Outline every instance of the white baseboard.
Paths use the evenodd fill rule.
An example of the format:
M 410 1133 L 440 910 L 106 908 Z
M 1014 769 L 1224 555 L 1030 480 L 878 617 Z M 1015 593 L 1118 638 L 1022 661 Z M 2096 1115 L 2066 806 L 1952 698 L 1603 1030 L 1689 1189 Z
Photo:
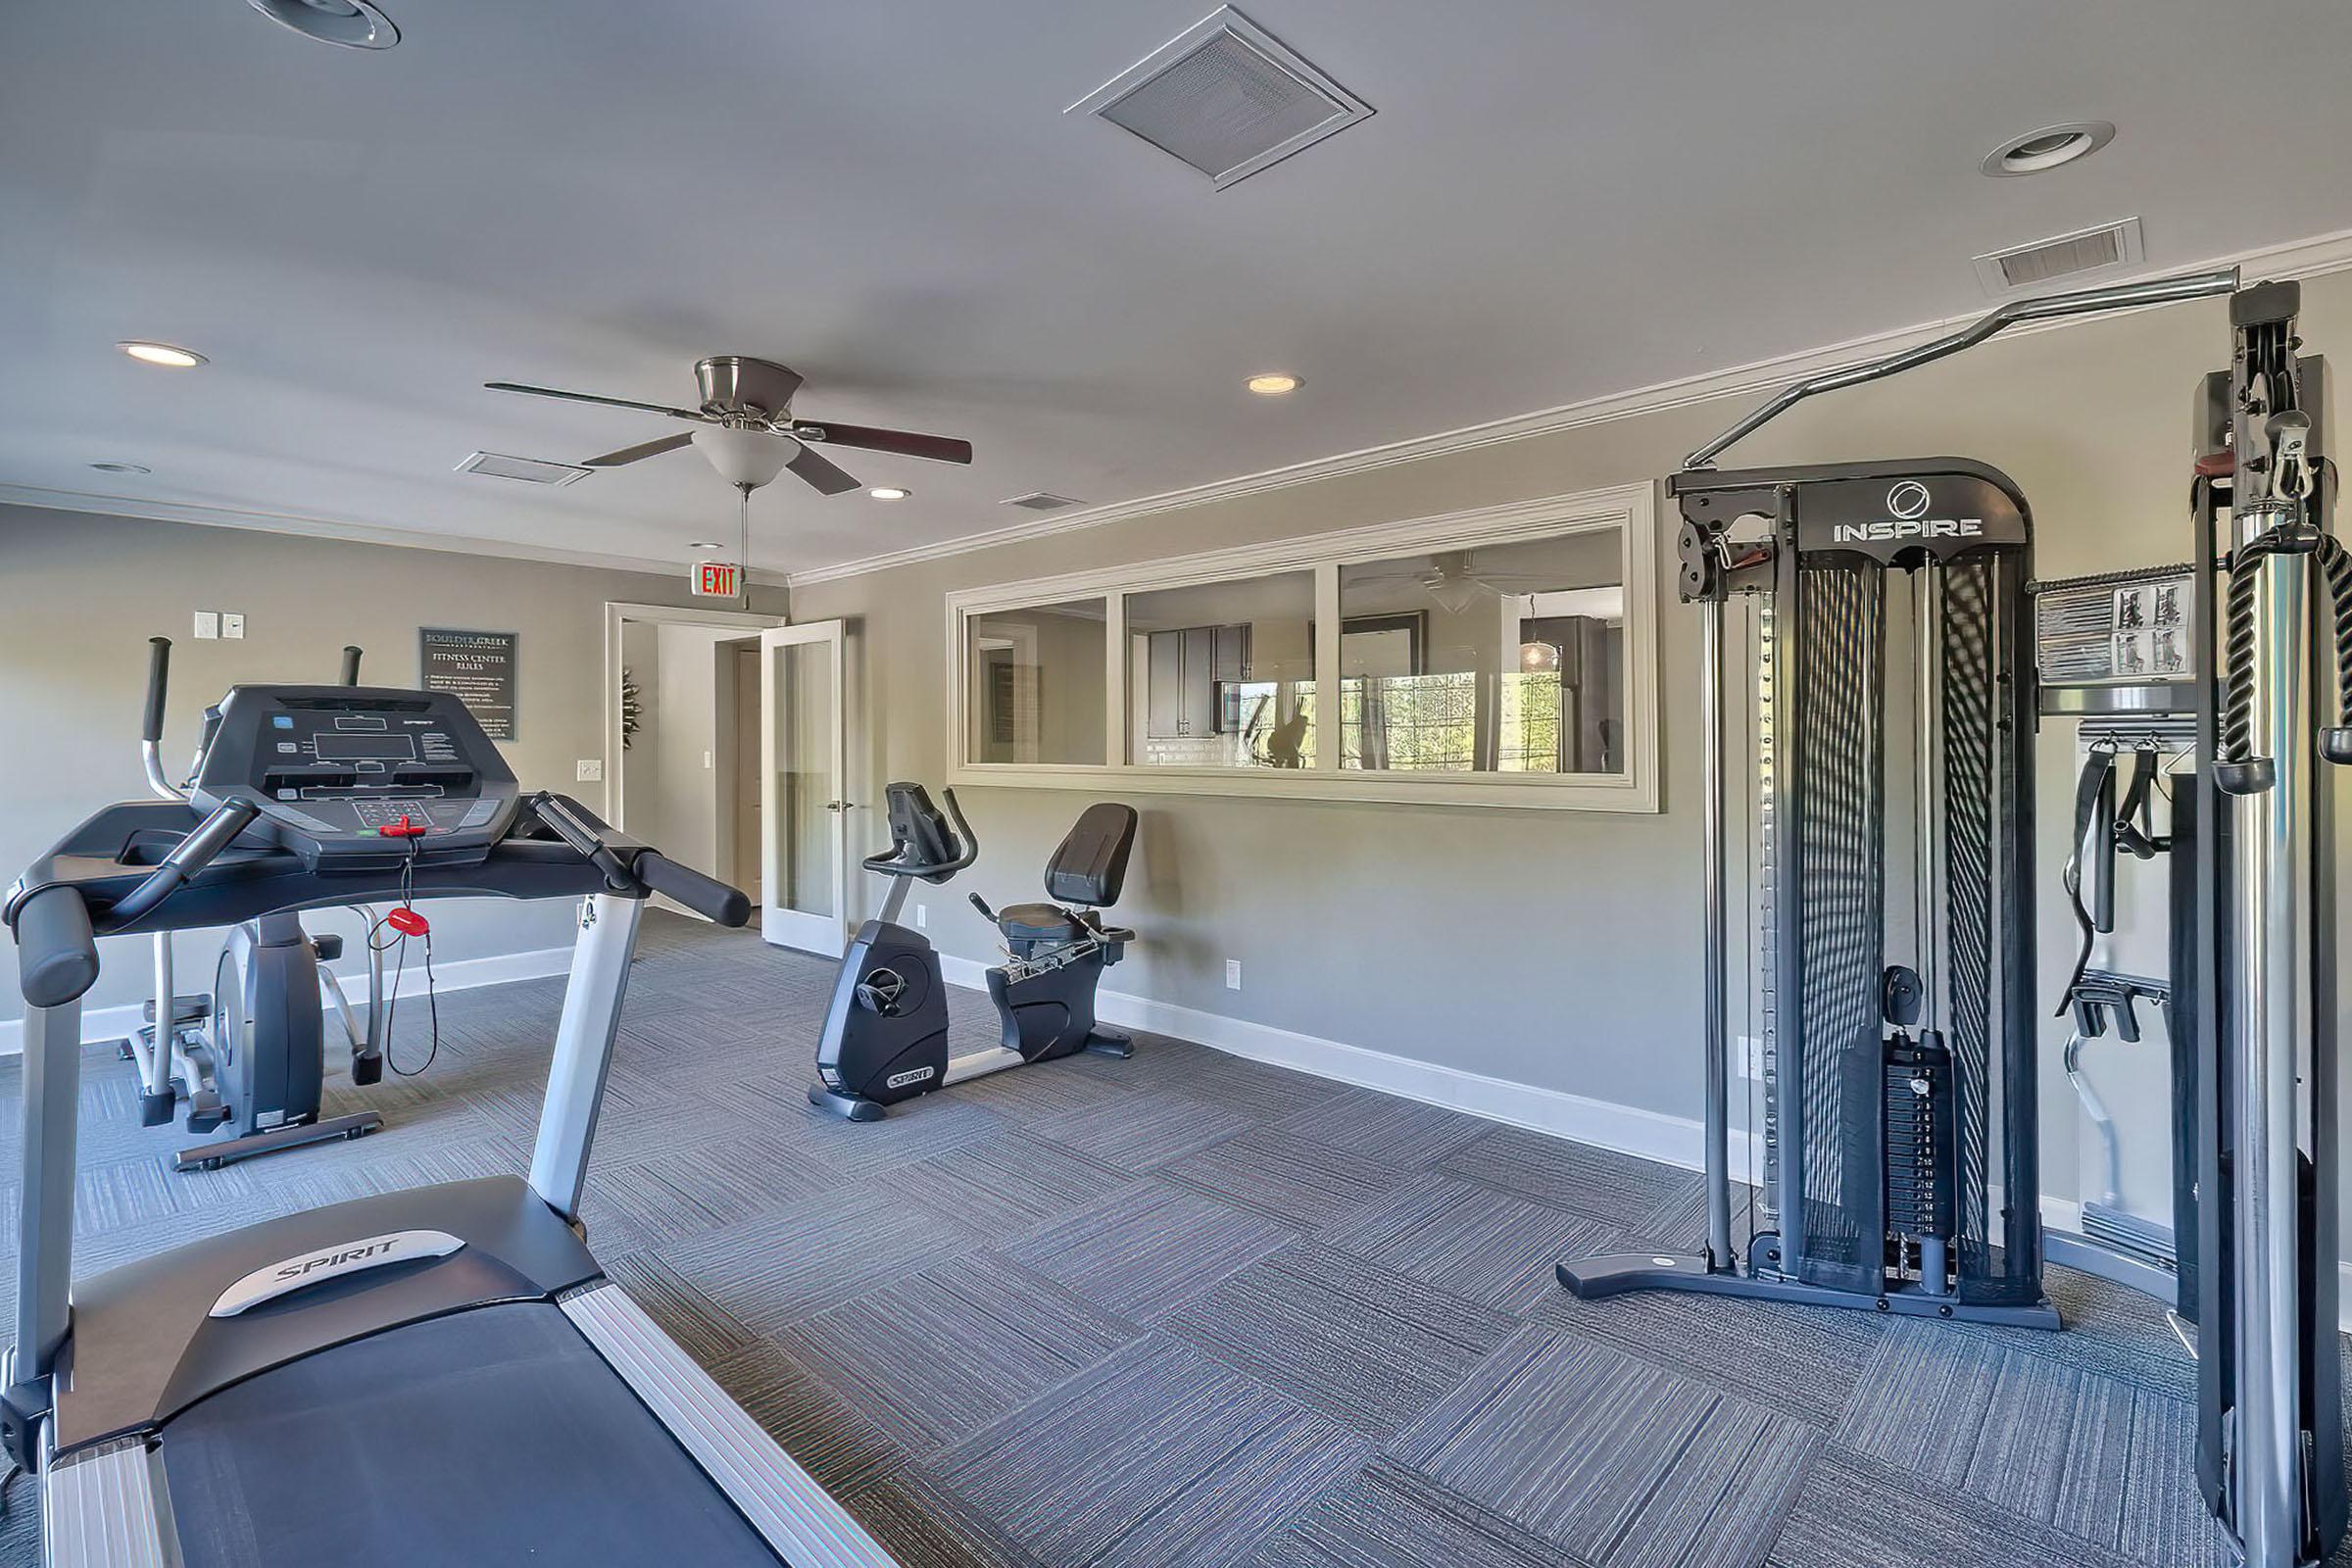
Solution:
M 1195 1042 L 1237 1055 L 1552 1135 L 1694 1170 L 1703 1164 L 1703 1127 L 1695 1120 L 1497 1078 L 1126 993 L 1105 990 L 1098 993 L 1097 1011 L 1105 1022 Z M 985 990 L 987 964 L 942 954 L 943 976 L 952 984 Z
M 573 955 L 571 947 L 560 947 L 434 963 L 435 990 L 446 993 L 567 973 Z M 84 1045 L 124 1039 L 143 1023 L 144 1002 L 83 1010 L 82 1035 Z M 394 997 L 404 999 L 422 996 L 426 988 L 422 962 L 413 960 L 399 975 Z M 0 1058 L 22 1054 L 24 1027 L 21 1019 L 0 1020 Z M 362 969 L 355 974 L 341 975 L 356 1010 L 365 1006 L 366 971 Z M 387 971 L 387 986 L 394 985 L 393 974 Z M 322 991 L 322 1005 L 331 1006 Z

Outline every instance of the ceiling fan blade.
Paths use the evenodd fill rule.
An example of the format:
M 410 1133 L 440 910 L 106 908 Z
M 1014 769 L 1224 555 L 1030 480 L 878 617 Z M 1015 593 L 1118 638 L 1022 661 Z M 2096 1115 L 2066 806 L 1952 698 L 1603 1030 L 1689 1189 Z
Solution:
M 823 494 L 830 496 L 859 488 L 860 482 L 811 448 L 803 445 L 786 466 L 791 471 Z
M 696 411 L 532 385 L 500 381 L 483 383 L 489 389 L 647 412 L 699 422 L 709 422 L 707 416 Z
M 875 427 L 817 421 L 795 421 L 788 432 L 802 440 L 888 452 L 945 463 L 970 464 L 974 452 L 969 441 Z
M 613 467 L 630 464 L 690 445 L 694 435 L 690 432 L 660 438 L 585 460 L 584 466 L 601 468 Z

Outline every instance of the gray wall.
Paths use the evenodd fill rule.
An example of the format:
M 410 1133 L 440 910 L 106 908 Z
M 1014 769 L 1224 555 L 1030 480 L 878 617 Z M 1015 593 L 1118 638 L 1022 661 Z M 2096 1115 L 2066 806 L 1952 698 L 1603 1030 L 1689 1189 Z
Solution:
M 1689 614 L 1673 602 L 1672 512 L 1660 501 L 1662 812 L 1641 815 L 1136 795 L 1145 822 L 1120 917 L 1143 933 L 1117 987 L 1168 1002 L 1559 1091 L 1683 1116 L 1698 1115 L 1696 653 Z M 2199 377 L 2229 356 L 2226 305 L 2206 302 L 2008 339 L 1886 384 L 1820 398 L 1737 449 L 1733 461 L 1762 463 L 1961 453 L 2006 468 L 2034 502 L 2040 574 L 2053 576 L 2185 559 L 2188 404 Z M 858 618 L 864 781 L 944 773 L 942 597 L 947 591 L 1656 478 L 1758 399 L 1742 396 L 1369 470 L 1092 529 L 795 589 L 798 615 Z M 985 850 L 962 883 L 997 901 L 1035 895 L 1043 859 L 1089 797 L 1066 791 L 976 787 L 960 792 Z M 2064 856 L 2072 733 L 2052 727 L 2041 750 L 2040 922 L 2044 991 L 2063 983 L 2072 933 L 2055 880 Z M 2048 1191 L 2072 1193 L 2074 1117 L 2051 1034 L 2043 1077 Z M 2312 346 L 2352 358 L 2352 276 L 2308 283 L 2304 330 Z M 950 954 L 990 958 L 991 931 L 961 907 L 962 886 L 917 893 L 936 908 L 929 935 Z M 1244 958 L 1247 990 L 1223 989 L 1222 959 Z M 879 813 L 858 813 L 860 829 L 878 835 Z
M 413 684 L 418 677 L 417 627 L 443 625 L 517 632 L 517 740 L 501 748 L 523 786 L 560 789 L 601 808 L 601 786 L 574 784 L 574 760 L 602 756 L 603 604 L 607 601 L 684 602 L 684 573 L 672 577 L 24 508 L 0 507 L 0 873 L 10 878 L 99 804 L 146 797 L 136 745 L 150 635 L 174 641 L 165 754 L 174 769 L 184 765 L 202 710 L 234 682 L 335 680 L 340 647 L 355 642 L 367 650 L 364 677 L 380 684 Z M 570 941 L 569 904 L 452 901 L 433 907 L 437 963 L 562 946 Z M 106 971 L 88 1003 L 103 1006 L 139 1001 L 149 985 L 145 942 L 135 939 L 103 944 Z M 176 949 L 183 990 L 209 986 L 218 933 L 182 933 Z M 247 631 L 242 641 L 193 641 L 192 611 L 242 612 Z M 22 1016 L 13 944 L 0 942 L 0 1020 Z M 356 931 L 356 920 L 326 914 L 320 928 Z

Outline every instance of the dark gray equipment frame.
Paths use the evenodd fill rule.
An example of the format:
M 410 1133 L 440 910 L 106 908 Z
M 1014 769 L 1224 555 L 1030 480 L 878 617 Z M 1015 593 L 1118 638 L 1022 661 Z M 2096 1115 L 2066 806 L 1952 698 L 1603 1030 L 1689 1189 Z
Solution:
M 1708 914 L 1703 951 L 1704 1045 L 1704 1157 L 1708 1219 L 1707 1248 L 1697 1254 L 1631 1254 L 1562 1263 L 1558 1275 L 1568 1289 L 1592 1298 L 1652 1287 L 1749 1296 L 1838 1305 L 1868 1305 L 1884 1311 L 1953 1317 L 1960 1302 L 1898 1291 L 1875 1297 L 1744 1273 L 1732 1246 L 1728 1130 L 1725 902 L 1723 893 L 1724 773 L 1721 703 L 1721 647 L 1725 598 L 1733 568 L 1721 533 L 1686 534 L 1682 594 L 1701 608 L 1703 758 L 1705 762 L 1703 866 Z M 1806 397 L 1889 376 L 1971 347 L 2020 322 L 2149 306 L 2228 293 L 2238 285 L 2237 270 L 2230 269 L 2013 303 L 1957 331 L 1913 348 L 1797 382 L 1690 456 L 1668 486 L 1678 496 L 1719 486 L 1729 477 L 1711 472 L 1714 458 Z M 2037 1303 L 1981 1303 L 1968 1314 L 2055 1327 L 2055 1313 Z M 2011 1213 L 2007 1228 L 2012 1237 L 2032 1217 Z M 1783 481 L 1802 480 L 1804 469 L 1777 475 Z M 1764 512 L 1779 518 L 1785 508 L 1776 500 Z
M 1657 1287 L 2048 1329 L 2059 1322 L 2040 1290 L 2037 1215 L 1993 1207 L 1993 1190 L 2037 1192 L 2030 903 L 1998 895 L 2030 884 L 2032 825 L 2029 621 L 2023 607 L 2031 523 L 2014 485 L 1995 470 L 1963 459 L 1677 474 L 1669 486 L 1685 513 L 1683 590 L 1706 614 L 1708 1009 L 1721 1019 L 1723 930 L 1720 616 L 1729 592 L 1770 593 L 1774 607 L 1775 1077 L 1768 1134 L 1780 1197 L 1777 1230 L 1759 1231 L 1740 1259 L 1730 1238 L 1728 1161 L 1709 1170 L 1709 1251 L 1691 1258 L 1645 1252 L 1562 1263 L 1560 1280 L 1582 1297 Z M 1883 1003 L 1886 888 L 1877 867 L 1886 828 L 1881 748 L 1883 581 L 1896 570 L 1913 573 L 1922 633 L 1921 708 L 1931 715 L 1935 766 L 1922 769 L 1916 833 L 1935 893 L 1923 896 L 1918 944 L 1926 1027 L 1892 1030 Z M 1892 497 L 1913 489 L 1943 525 L 1886 514 Z M 1731 524 L 1756 514 L 1773 520 L 1769 541 L 1730 543 Z M 1709 1151 L 1724 1148 L 1723 1106 L 1709 1099 Z M 1823 890 L 1835 890 L 1845 919 L 1820 919 Z M 1920 1085 L 1890 1104 L 1887 1085 Z

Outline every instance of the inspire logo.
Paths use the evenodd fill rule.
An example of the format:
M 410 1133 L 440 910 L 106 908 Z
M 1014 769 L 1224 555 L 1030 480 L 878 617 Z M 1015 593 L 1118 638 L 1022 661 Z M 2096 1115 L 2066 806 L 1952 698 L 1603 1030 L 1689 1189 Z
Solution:
M 1902 480 L 1888 491 L 1886 503 L 1890 518 L 1858 523 L 1840 523 L 1833 526 L 1834 543 L 1888 542 L 1911 538 L 1957 538 L 1981 536 L 1984 528 L 1981 518 L 1936 518 L 1926 515 L 1933 509 L 1933 497 L 1927 485 L 1917 480 Z

